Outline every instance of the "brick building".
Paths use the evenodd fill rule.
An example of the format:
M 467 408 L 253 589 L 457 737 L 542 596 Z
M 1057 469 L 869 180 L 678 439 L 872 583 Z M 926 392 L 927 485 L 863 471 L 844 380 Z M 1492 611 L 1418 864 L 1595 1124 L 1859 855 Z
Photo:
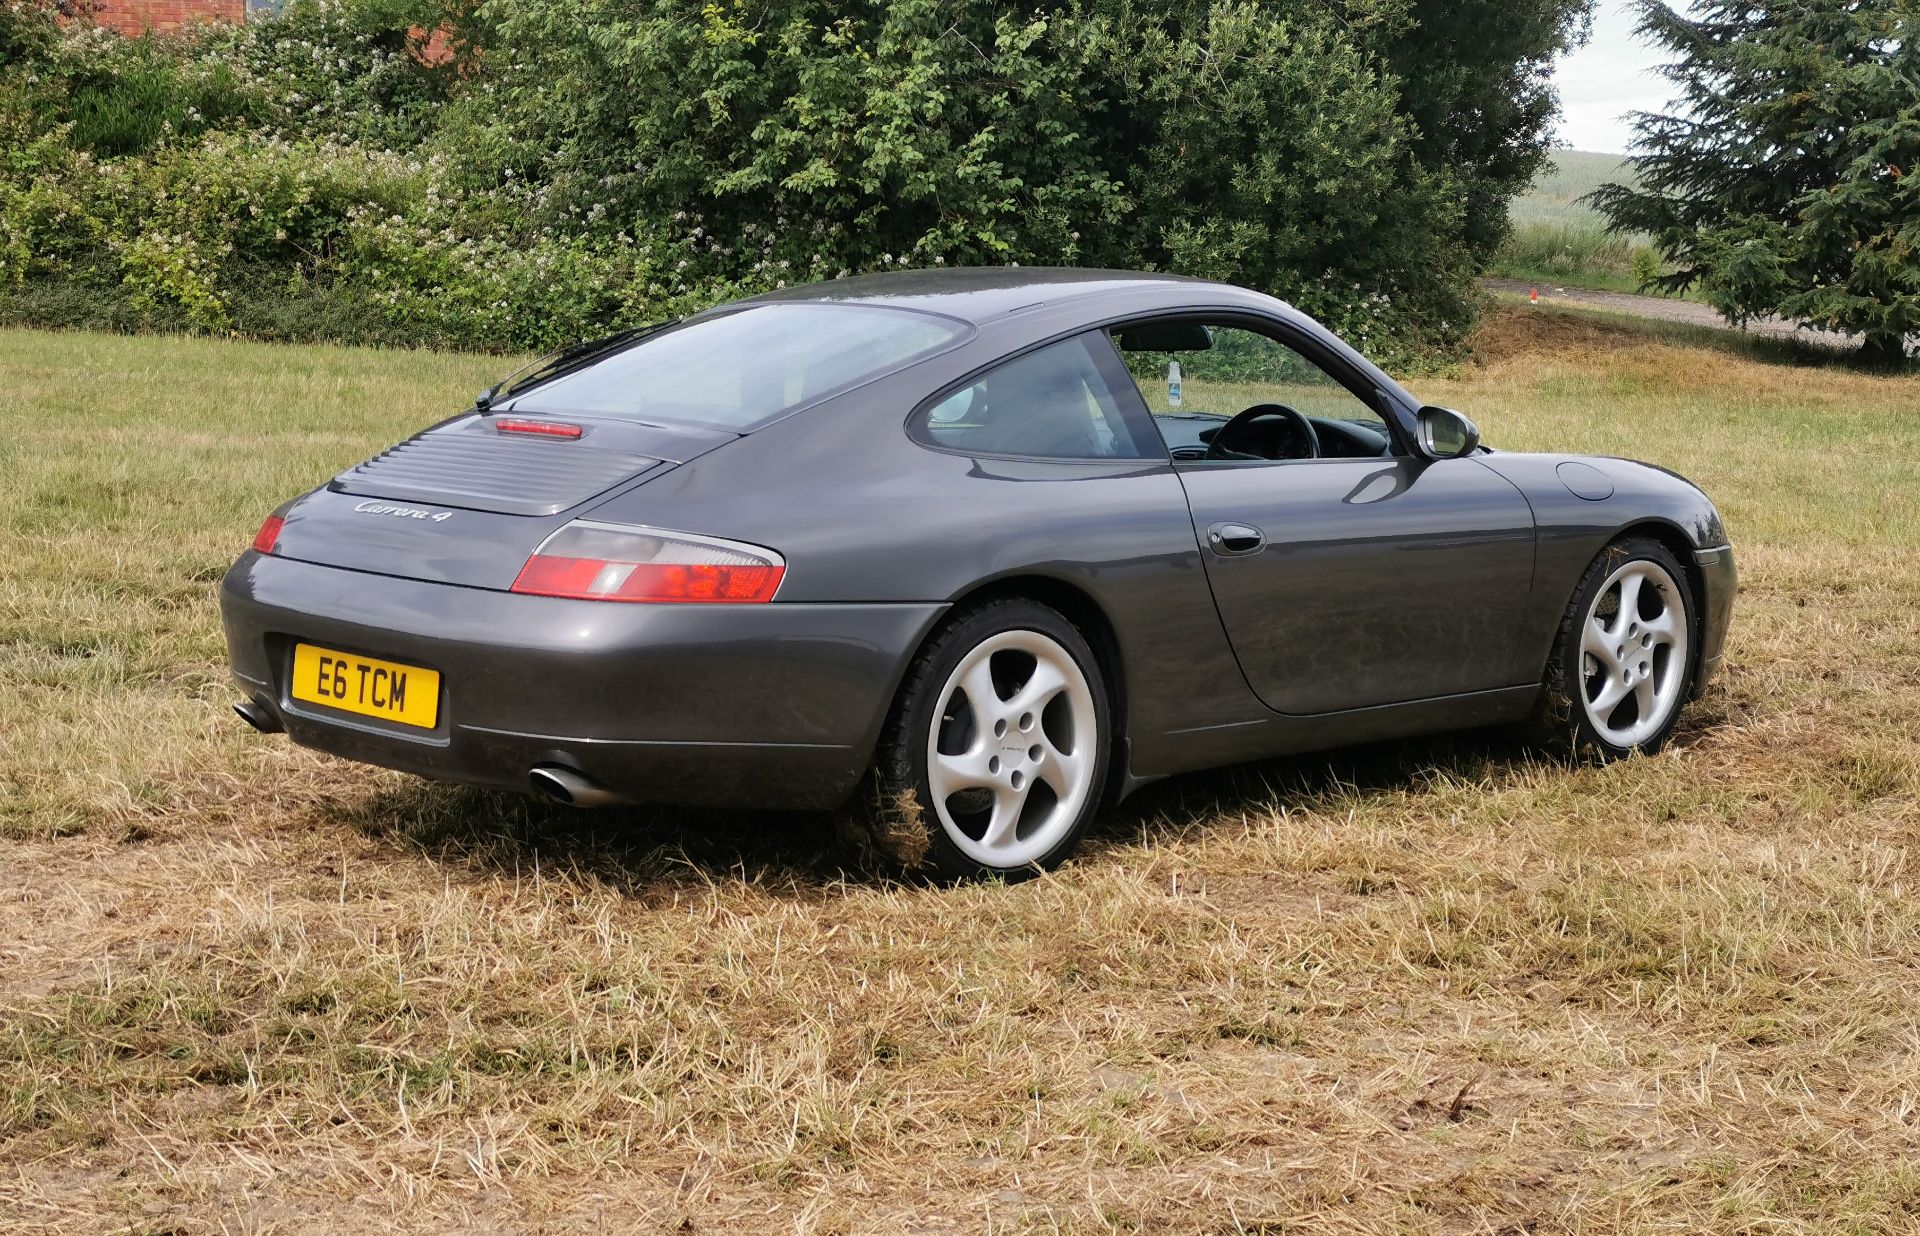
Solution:
M 252 14 L 278 11 L 285 0 L 76 0 L 61 6 L 63 12 L 72 15 L 84 14 L 99 25 L 133 37 L 148 31 L 170 31 L 209 21 L 243 22 Z M 428 67 L 439 67 L 455 60 L 451 34 L 445 27 L 429 32 L 416 26 L 408 31 L 408 52 Z
M 249 11 L 275 6 L 256 0 L 96 0 L 95 20 L 101 25 L 133 36 L 150 29 L 166 31 L 205 21 L 244 21 Z

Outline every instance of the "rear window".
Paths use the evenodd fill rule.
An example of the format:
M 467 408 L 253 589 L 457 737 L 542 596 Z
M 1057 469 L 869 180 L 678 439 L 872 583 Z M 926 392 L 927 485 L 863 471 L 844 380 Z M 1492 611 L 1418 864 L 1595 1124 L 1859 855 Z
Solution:
M 746 431 L 798 406 L 904 366 L 958 341 L 968 328 L 951 320 L 917 312 L 857 305 L 800 303 L 758 305 L 677 326 L 528 390 L 511 401 L 515 410 L 588 414 Z

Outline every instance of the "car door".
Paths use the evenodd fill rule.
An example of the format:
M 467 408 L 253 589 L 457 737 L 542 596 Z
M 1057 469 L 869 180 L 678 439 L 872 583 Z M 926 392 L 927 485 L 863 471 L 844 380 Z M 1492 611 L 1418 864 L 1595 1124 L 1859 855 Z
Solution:
M 1460 694 L 1522 683 L 1540 667 L 1523 665 L 1517 637 L 1533 578 L 1534 526 L 1530 507 L 1517 488 L 1471 457 L 1437 460 L 1414 454 L 1380 408 L 1386 393 L 1367 387 L 1364 374 L 1278 323 L 1200 319 L 1115 330 L 1112 334 L 1147 409 L 1162 426 L 1186 492 L 1207 575 L 1223 623 L 1248 683 L 1267 706 L 1286 714 L 1309 715 Z M 1278 406 L 1238 428 L 1218 450 L 1213 443 L 1233 415 L 1261 405 Z

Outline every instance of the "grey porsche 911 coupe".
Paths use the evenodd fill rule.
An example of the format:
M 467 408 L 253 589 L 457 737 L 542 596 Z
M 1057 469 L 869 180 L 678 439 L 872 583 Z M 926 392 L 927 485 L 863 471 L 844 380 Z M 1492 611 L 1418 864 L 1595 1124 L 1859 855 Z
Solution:
M 1168 774 L 1317 748 L 1532 718 L 1554 743 L 1604 759 L 1657 750 L 1722 657 L 1736 568 L 1718 512 L 1700 489 L 1662 468 L 1624 460 L 1494 451 L 1462 414 L 1422 403 L 1329 331 L 1277 299 L 1231 286 L 1170 276 L 1077 270 L 958 269 L 844 279 L 776 292 L 568 349 L 482 395 L 474 406 L 345 471 L 273 513 L 222 584 L 226 636 L 247 722 L 341 756 L 451 781 L 530 790 L 566 802 L 834 808 L 870 777 L 878 800 L 915 802 L 931 835 L 930 861 L 951 875 L 1020 874 L 1060 863 L 1101 805 Z

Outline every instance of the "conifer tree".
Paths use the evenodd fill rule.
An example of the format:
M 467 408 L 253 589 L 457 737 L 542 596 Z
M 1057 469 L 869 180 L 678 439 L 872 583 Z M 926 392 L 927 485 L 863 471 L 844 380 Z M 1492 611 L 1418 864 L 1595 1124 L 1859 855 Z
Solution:
M 1868 359 L 1894 364 L 1903 356 L 1906 336 L 1920 326 L 1920 45 L 1920 3 L 1915 0 L 1704 0 L 1689 7 L 1645 0 L 1639 30 L 1674 56 L 1663 72 L 1679 92 L 1667 111 L 1635 116 L 1637 184 L 1608 184 L 1591 196 L 1615 230 L 1648 232 L 1676 270 L 1654 281 L 1670 291 L 1696 286 L 1731 321 L 1771 313 L 1818 327 L 1859 333 Z

